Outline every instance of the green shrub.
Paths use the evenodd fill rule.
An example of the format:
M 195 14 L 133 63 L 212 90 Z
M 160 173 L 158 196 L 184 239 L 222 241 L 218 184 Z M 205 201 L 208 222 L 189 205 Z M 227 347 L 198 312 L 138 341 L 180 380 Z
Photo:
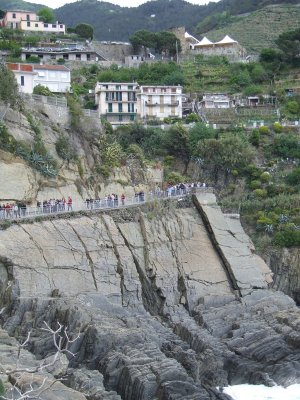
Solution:
M 283 131 L 283 127 L 279 122 L 275 122 L 273 125 L 273 129 L 275 133 L 281 133 Z
M 172 167 L 174 165 L 175 161 L 175 157 L 170 155 L 166 155 L 168 156 L 165 156 L 164 161 L 164 165 L 168 167 Z
M 200 117 L 195 113 L 191 113 L 186 116 L 185 121 L 188 124 L 194 122 L 200 122 Z
M 270 132 L 269 128 L 266 126 L 261 126 L 259 129 L 259 133 L 262 135 L 268 135 Z
M 299 103 L 295 100 L 292 100 L 288 102 L 286 106 L 287 110 L 292 114 L 297 115 L 299 113 L 300 109 Z
M 131 144 L 130 144 L 127 150 L 127 153 L 130 154 L 134 155 L 136 159 L 137 159 L 141 162 L 144 162 L 144 152 L 142 148 L 137 144 L 133 144 L 135 143 Z
M 264 189 L 258 189 L 260 188 L 254 190 L 254 192 L 255 196 L 259 198 L 266 198 L 267 196 L 267 191 Z
M 300 183 L 300 167 L 299 167 L 295 169 L 291 172 L 291 173 L 287 175 L 286 180 L 289 185 L 299 185 Z
M 179 173 L 174 171 L 169 173 L 168 174 L 166 177 L 166 181 L 171 185 L 180 184 L 178 183 L 184 182 L 186 181 L 186 177 L 183 176 Z
M 285 230 L 287 231 L 282 231 L 275 234 L 274 240 L 274 244 L 280 246 L 285 247 L 300 246 L 300 231 L 298 230 Z
M 34 87 L 33 92 L 34 94 L 46 96 L 54 96 L 52 92 L 51 92 L 49 88 L 39 84 L 38 85 Z
M 239 171 L 235 169 L 231 170 L 231 173 L 233 177 L 237 177 L 239 175 Z
M 66 62 L 64 58 L 59 58 L 58 60 L 57 58 L 57 63 L 60 65 L 66 64 L 64 63 Z
M 271 178 L 271 176 L 269 172 L 266 171 L 262 173 L 260 177 L 260 180 L 265 183 L 269 182 Z
M 69 138 L 66 136 L 61 134 L 57 140 L 55 144 L 56 151 L 60 158 L 64 159 L 62 160 L 67 160 L 68 162 L 77 158 L 77 156 L 76 152 L 74 148 L 71 144 Z
M 258 147 L 260 142 L 260 131 L 256 129 L 252 131 L 250 136 L 249 138 L 249 142 L 254 146 Z
M 27 58 L 26 61 L 26 62 L 30 63 L 34 63 L 39 64 L 40 62 L 40 58 L 37 56 L 31 56 Z
M 105 178 L 108 178 L 110 175 L 110 171 L 111 171 L 109 167 L 110 166 L 105 165 L 101 165 L 97 164 L 95 168 L 96 172 L 100 175 L 101 175 Z
M 250 188 L 253 190 L 261 188 L 261 182 L 258 180 L 254 180 L 250 182 Z

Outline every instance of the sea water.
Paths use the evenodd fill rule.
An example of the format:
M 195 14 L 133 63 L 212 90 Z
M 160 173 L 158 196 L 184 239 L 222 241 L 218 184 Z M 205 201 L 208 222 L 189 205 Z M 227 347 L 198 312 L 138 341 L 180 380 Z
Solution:
M 292 385 L 286 388 L 280 386 L 268 387 L 261 385 L 251 385 L 243 384 L 241 385 L 231 386 L 223 389 L 223 392 L 231 396 L 235 400 L 296 400 L 300 400 L 300 384 Z

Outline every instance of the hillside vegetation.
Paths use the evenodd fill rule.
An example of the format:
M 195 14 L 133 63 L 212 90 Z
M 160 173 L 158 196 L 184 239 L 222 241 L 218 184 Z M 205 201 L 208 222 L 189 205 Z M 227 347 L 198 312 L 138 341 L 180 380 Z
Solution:
M 289 5 L 281 5 L 279 6 L 269 6 L 254 12 L 249 15 L 234 17 L 229 24 L 221 28 L 212 30 L 206 33 L 209 39 L 213 41 L 217 41 L 222 39 L 227 33 L 236 40 L 248 50 L 248 52 L 258 53 L 264 48 L 272 47 L 276 46 L 275 41 L 280 34 L 286 31 L 296 29 L 300 27 L 300 7 Z
M 203 20 L 212 16 L 224 13 L 233 16 L 254 11 L 270 4 L 297 4 L 298 0 L 267 0 L 263 1 L 255 0 L 223 0 L 216 3 L 212 1 L 206 5 L 194 5 L 183 0 L 163 0 L 149 1 L 137 7 L 121 7 L 104 1 L 90 0 L 81 0 L 63 6 L 55 10 L 57 18 L 62 21 L 69 27 L 74 27 L 79 23 L 87 23 L 93 26 L 96 39 L 103 40 L 127 40 L 135 31 L 143 29 L 154 31 L 161 31 L 176 26 L 185 26 L 188 30 L 193 31 Z M 0 0 L 0 9 L 4 10 L 9 9 L 14 9 L 37 10 L 42 7 L 38 4 L 29 3 L 22 0 Z M 213 18 L 214 23 L 209 28 L 215 27 L 219 20 Z M 289 15 L 287 20 L 296 20 L 300 16 L 291 18 Z M 199 33 L 205 32 L 200 29 Z

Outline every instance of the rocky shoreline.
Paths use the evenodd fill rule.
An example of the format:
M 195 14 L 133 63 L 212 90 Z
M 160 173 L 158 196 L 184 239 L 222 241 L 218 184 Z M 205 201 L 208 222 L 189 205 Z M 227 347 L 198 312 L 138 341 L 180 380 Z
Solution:
M 30 329 L 32 333 L 27 350 L 22 350 L 24 364 L 37 363 L 55 353 L 52 336 L 41 329 L 45 320 L 54 330 L 58 321 L 69 328 L 73 338 L 80 331 L 80 337 L 70 347 L 73 356 L 62 355 L 63 365 L 48 372 L 58 385 L 63 385 L 64 389 L 43 391 L 43 399 L 138 400 L 158 399 L 162 400 L 189 399 L 210 400 L 231 398 L 215 388 L 243 383 L 286 386 L 300 382 L 300 312 L 292 299 L 282 293 L 269 289 L 271 274 L 266 265 L 254 252 L 253 246 L 237 220 L 228 219 L 217 206 L 212 194 L 202 194 L 183 206 L 160 204 L 150 210 L 138 208 L 122 215 L 119 211 L 62 219 L 14 225 L 0 232 L 0 289 L 3 329 L 0 341 L 0 355 L 17 354 L 18 343 L 4 331 L 24 342 Z M 2 367 L 0 378 L 8 390 L 15 382 L 8 365 Z M 28 386 L 33 377 L 23 376 Z

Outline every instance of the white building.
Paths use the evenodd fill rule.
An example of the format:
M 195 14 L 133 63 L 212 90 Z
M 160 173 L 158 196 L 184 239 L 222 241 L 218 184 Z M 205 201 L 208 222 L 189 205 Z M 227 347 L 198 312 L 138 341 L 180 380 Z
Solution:
M 150 86 L 146 85 L 140 87 L 138 94 L 138 98 L 140 103 L 140 117 L 143 119 L 157 119 L 162 120 L 169 117 L 172 118 L 182 118 L 182 86 Z
M 138 86 L 137 83 L 111 83 L 113 82 L 101 83 L 97 82 L 95 89 L 95 102 L 98 108 L 99 115 L 107 119 L 110 123 L 114 125 L 126 124 L 136 121 L 139 112 L 137 97 L 137 90 Z
M 203 108 L 215 109 L 216 108 L 231 108 L 235 106 L 234 102 L 228 95 L 220 93 L 217 93 L 213 94 L 204 94 L 203 97 L 202 101 L 200 102 L 200 106 Z
M 173 118 L 182 118 L 182 86 L 140 86 L 136 83 L 111 83 L 113 82 L 101 83 L 98 82 L 95 89 L 95 102 L 98 108 L 99 115 L 105 117 L 108 121 L 114 125 L 127 124 L 139 119 L 146 120 L 156 119 L 161 120 L 168 117 Z
M 71 77 L 70 70 L 64 66 L 56 65 L 42 65 L 30 64 L 12 63 L 8 63 L 7 66 L 14 74 L 18 83 L 20 92 L 32 94 L 34 87 L 40 84 L 46 87 L 51 91 L 55 93 L 65 93 L 70 91 Z

